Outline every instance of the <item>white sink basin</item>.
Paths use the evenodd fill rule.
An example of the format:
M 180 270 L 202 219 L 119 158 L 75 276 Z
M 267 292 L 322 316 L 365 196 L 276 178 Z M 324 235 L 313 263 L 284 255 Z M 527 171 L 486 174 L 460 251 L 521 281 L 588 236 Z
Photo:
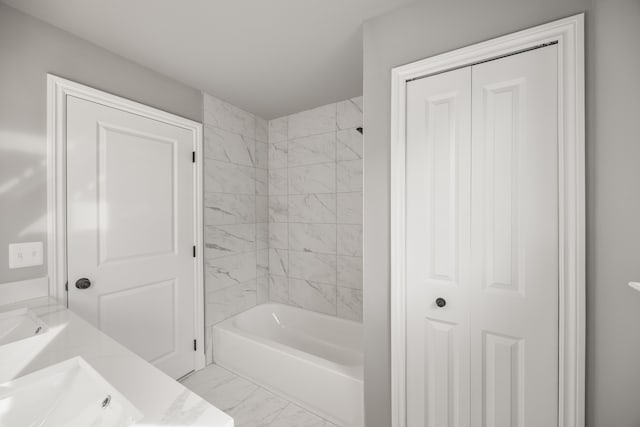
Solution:
M 20 309 L 4 313 L 0 313 L 0 346 L 45 333 L 49 329 L 44 323 L 28 309 Z
M 142 415 L 133 405 L 103 378 L 81 357 L 75 357 L 0 385 L 0 426 L 45 426 L 86 427 L 128 426 L 141 419 Z

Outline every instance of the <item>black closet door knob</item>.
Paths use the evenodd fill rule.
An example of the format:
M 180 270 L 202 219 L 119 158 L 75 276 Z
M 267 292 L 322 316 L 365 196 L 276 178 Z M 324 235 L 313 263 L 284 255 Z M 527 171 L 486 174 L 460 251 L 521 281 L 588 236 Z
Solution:
M 445 306 L 446 306 L 446 300 L 444 298 L 440 298 L 440 297 L 436 299 L 435 302 L 437 306 L 437 307 L 441 308 Z
M 90 287 L 91 286 L 91 282 L 89 279 L 85 278 L 81 278 L 76 281 L 75 285 L 77 289 L 86 289 Z

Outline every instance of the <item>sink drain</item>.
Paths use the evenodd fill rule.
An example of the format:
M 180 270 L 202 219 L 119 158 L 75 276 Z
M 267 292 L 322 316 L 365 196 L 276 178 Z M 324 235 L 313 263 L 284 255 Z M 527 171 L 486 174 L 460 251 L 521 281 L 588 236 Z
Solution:
M 42 327 L 38 327 L 35 332 L 34 335 L 37 335 L 42 329 Z
M 111 395 L 107 395 L 107 396 L 102 402 L 102 408 L 107 408 L 109 405 L 111 401 Z

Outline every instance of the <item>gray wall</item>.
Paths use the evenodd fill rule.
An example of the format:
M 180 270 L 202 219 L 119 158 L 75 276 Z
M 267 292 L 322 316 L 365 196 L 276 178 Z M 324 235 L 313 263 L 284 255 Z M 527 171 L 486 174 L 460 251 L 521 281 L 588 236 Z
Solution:
M 36 278 L 46 275 L 46 266 L 8 270 L 8 243 L 43 240 L 46 249 L 46 77 L 47 72 L 199 121 L 202 119 L 202 104 L 200 92 L 125 59 L 0 3 L 0 283 Z
M 640 280 L 640 47 L 640 0 L 595 0 L 589 17 L 588 38 L 587 103 L 588 107 L 587 146 L 587 394 L 587 419 L 589 427 L 640 427 L 640 370 L 638 363 L 640 355 L 640 294 L 625 285 L 630 280 Z
M 425 0 L 366 23 L 364 29 L 364 126 L 366 130 L 364 159 L 364 249 L 365 398 L 367 427 L 388 427 L 390 423 L 389 274 L 389 193 L 390 71 L 392 67 L 576 13 L 587 11 L 587 100 L 588 106 L 587 235 L 587 421 L 589 427 L 637 427 L 640 423 L 640 370 L 637 365 L 640 360 L 640 294 L 629 289 L 625 282 L 633 279 L 640 280 L 640 132 L 638 125 L 640 114 L 640 50 L 636 47 L 640 36 L 640 2 L 636 0 L 519 0 L 448 1 Z

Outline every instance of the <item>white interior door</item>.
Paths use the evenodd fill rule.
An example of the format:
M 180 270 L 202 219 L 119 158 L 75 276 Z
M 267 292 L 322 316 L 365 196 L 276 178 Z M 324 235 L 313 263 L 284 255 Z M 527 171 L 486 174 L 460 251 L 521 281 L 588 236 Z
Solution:
M 194 369 L 195 361 L 194 340 L 196 336 L 193 311 L 194 306 L 195 263 L 193 258 L 194 234 L 194 173 L 192 160 L 193 136 L 189 130 L 103 105 L 69 96 L 67 102 L 67 228 L 68 297 L 69 308 L 127 347 L 176 379 Z
M 407 109 L 407 426 L 552 427 L 558 423 L 558 339 L 559 227 L 558 196 L 557 47 L 551 46 L 414 81 L 408 84 Z

